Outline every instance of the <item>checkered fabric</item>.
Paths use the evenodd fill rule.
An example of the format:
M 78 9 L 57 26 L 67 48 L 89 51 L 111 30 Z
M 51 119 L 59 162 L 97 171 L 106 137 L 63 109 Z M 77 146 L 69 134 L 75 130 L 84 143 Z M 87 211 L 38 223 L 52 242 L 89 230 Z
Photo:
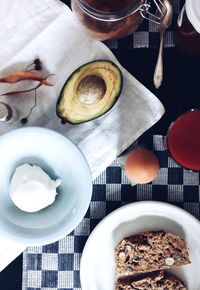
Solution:
M 128 203 L 144 200 L 156 200 L 171 203 L 183 208 L 199 219 L 200 213 L 199 207 L 200 195 L 200 177 L 198 172 L 193 172 L 187 171 L 181 168 L 167 155 L 162 136 L 158 135 L 143 137 L 139 139 L 139 143 L 144 145 L 148 148 L 154 150 L 160 162 L 160 169 L 158 177 L 151 183 L 144 185 L 131 186 L 129 181 L 125 175 L 117 160 L 112 163 L 98 178 L 94 180 L 92 200 L 89 208 L 84 218 L 77 228 L 72 233 L 61 240 L 52 244 L 40 247 L 29 247 L 23 254 L 23 290 L 80 290 L 79 270 L 81 254 L 88 237 L 91 232 L 98 223 L 108 214 L 114 210 Z
M 109 48 L 114 49 L 123 49 L 144 48 L 158 48 L 160 43 L 160 37 L 158 28 L 156 24 L 151 22 L 147 20 L 144 20 L 135 33 L 125 38 L 119 40 L 105 41 L 105 43 Z M 185 0 L 171 0 L 173 8 L 173 12 L 174 12 L 172 24 L 168 30 L 167 31 L 165 36 L 164 45 L 166 47 L 173 47 L 174 45 L 173 32 L 175 28 L 177 22 L 177 18 L 179 13 L 185 2 Z M 70 1 L 68 0 L 60 0 L 66 4 L 70 6 Z M 152 0 L 148 0 L 152 3 L 152 10 L 155 10 L 155 5 Z

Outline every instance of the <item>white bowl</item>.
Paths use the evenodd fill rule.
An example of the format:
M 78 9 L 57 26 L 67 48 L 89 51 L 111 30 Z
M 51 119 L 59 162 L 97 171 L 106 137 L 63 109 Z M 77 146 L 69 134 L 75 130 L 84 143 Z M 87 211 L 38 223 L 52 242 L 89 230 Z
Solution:
M 125 237 L 134 234 L 149 230 L 166 230 L 177 234 L 184 238 L 188 247 L 191 262 L 192 263 L 175 269 L 171 271 L 185 283 L 188 290 L 200 290 L 200 277 L 199 273 L 200 265 L 200 222 L 187 212 L 175 206 L 166 203 L 150 201 L 144 201 L 142 202 L 136 202 L 122 207 L 114 211 L 102 220 L 93 231 L 86 243 L 82 256 L 80 270 L 80 274 L 82 290 L 114 290 L 115 280 L 114 250 L 117 244 Z
M 14 130 L 0 137 L 0 236 L 24 245 L 42 245 L 54 242 L 70 233 L 80 222 L 84 216 L 88 208 L 91 199 L 92 191 L 92 180 L 88 164 L 80 150 L 69 140 L 62 135 L 51 130 L 37 127 L 29 127 Z M 22 211 L 14 205 L 9 196 L 9 187 L 12 176 L 16 167 L 25 163 L 35 164 L 39 166 L 52 178 L 61 178 L 62 183 L 59 187 L 57 196 L 53 204 L 38 212 L 33 213 L 29 213 Z

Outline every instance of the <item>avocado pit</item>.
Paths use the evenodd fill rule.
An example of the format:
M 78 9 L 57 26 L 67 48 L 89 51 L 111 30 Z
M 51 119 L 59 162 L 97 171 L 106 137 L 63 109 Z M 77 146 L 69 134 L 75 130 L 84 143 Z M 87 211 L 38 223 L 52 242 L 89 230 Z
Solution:
M 100 101 L 104 96 L 106 92 L 106 84 L 104 80 L 100 77 L 95 75 L 88 75 L 79 82 L 77 89 L 76 94 L 79 101 L 84 104 L 94 104 Z

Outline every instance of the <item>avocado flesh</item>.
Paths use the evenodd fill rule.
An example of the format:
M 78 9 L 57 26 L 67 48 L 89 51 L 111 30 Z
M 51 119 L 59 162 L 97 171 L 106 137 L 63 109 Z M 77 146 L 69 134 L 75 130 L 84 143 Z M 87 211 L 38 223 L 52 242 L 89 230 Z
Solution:
M 69 122 L 73 124 L 78 124 L 92 120 L 99 117 L 104 114 L 113 107 L 120 95 L 122 87 L 122 76 L 121 72 L 117 66 L 110 61 L 106 60 L 98 60 L 86 64 L 75 70 L 67 80 L 64 85 L 57 102 L 57 115 L 65 122 Z

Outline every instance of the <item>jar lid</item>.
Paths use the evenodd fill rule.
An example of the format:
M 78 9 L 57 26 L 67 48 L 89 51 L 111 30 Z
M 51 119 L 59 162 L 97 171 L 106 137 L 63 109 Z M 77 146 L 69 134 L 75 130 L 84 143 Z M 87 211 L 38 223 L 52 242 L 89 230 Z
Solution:
M 191 23 L 197 32 L 200 33 L 200 0 L 186 0 L 185 6 L 186 4 L 186 10 L 188 18 Z

